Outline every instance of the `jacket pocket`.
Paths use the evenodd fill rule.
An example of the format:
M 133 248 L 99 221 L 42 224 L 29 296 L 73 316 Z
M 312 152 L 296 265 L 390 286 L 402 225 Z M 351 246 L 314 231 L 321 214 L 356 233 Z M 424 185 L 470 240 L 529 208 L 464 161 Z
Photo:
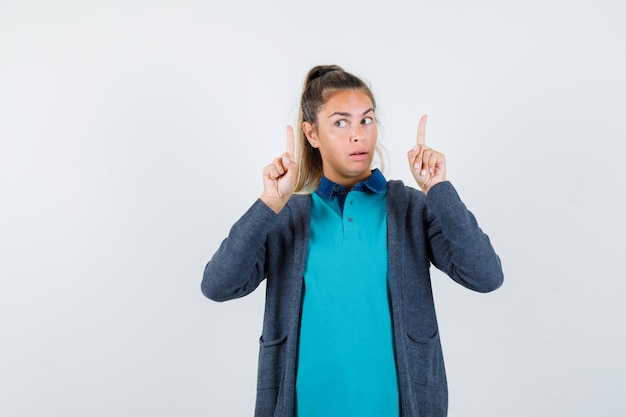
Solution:
M 267 341 L 261 337 L 259 341 L 260 345 L 257 390 L 277 389 L 280 385 L 285 364 L 285 356 L 287 335 L 279 338 Z
M 411 369 L 413 372 L 414 381 L 419 384 L 430 385 L 441 385 L 446 383 L 445 370 L 438 330 L 431 337 L 419 337 L 407 332 L 407 342 L 409 358 L 411 362 Z

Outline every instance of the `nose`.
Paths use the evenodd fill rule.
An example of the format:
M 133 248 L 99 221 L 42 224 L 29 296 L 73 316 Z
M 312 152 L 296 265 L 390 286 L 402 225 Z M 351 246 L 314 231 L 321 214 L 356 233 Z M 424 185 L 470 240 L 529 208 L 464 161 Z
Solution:
M 365 139 L 363 130 L 360 124 L 357 124 L 352 126 L 350 139 L 352 140 L 350 141 L 356 142 L 361 141 Z

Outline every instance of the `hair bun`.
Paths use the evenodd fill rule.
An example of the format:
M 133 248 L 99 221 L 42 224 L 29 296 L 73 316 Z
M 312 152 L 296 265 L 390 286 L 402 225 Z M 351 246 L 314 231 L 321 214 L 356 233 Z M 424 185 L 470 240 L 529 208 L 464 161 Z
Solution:
M 321 77 L 328 73 L 340 70 L 341 69 L 335 66 L 331 66 L 333 67 L 323 67 L 316 70 L 312 73 L 310 77 L 309 82 Z

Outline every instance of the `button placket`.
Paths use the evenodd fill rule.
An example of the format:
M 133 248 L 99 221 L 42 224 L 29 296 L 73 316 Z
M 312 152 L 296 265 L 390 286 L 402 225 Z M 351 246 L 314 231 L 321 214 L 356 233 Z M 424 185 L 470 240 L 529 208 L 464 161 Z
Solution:
M 354 211 L 355 210 L 354 205 L 354 197 L 351 192 L 349 192 L 346 199 L 347 204 L 344 205 L 344 229 L 350 232 L 354 232 L 358 229 L 356 225 Z

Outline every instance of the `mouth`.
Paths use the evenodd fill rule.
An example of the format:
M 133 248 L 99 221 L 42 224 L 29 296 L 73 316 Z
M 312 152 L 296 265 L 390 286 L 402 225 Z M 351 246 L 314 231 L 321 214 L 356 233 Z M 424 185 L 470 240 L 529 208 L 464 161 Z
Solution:
M 368 152 L 363 150 L 358 150 L 360 151 L 356 151 L 349 154 L 350 158 L 356 160 L 362 160 L 367 158 L 369 154 Z

